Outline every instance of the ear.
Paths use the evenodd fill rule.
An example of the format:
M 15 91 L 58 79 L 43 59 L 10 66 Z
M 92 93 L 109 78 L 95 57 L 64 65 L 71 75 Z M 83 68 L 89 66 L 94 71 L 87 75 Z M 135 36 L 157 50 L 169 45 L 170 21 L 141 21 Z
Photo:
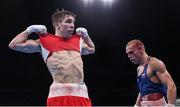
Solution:
M 54 26 L 57 27 L 58 25 L 58 23 L 55 23 Z
M 55 29 L 55 24 L 54 23 L 52 24 Z
M 58 23 L 54 23 L 53 25 L 54 29 L 55 29 L 61 25 Z
M 143 55 L 143 50 L 140 50 L 140 54 Z

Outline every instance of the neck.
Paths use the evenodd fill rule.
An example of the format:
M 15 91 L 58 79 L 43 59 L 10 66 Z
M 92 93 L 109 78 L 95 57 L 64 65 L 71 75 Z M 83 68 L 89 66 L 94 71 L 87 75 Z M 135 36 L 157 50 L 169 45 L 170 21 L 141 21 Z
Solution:
M 148 59 L 148 56 L 145 52 L 142 56 L 142 61 L 141 59 L 140 65 L 142 65 L 146 64 L 146 63 Z
M 61 37 L 65 37 L 63 33 L 57 30 L 55 32 L 55 36 Z

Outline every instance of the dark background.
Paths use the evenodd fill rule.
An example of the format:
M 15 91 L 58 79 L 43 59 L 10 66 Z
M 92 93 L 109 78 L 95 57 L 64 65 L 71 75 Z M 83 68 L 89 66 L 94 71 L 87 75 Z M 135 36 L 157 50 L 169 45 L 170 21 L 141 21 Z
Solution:
M 39 53 L 31 54 L 27 54 L 10 50 L 8 47 L 8 43 L 19 33 L 24 30 L 30 25 L 35 24 L 43 24 L 48 28 L 48 32 L 53 33 L 53 28 L 51 24 L 51 16 L 57 8 L 61 10 L 63 8 L 72 11 L 78 15 L 76 24 L 78 28 L 80 26 L 87 28 L 90 35 L 96 46 L 96 53 L 88 56 L 83 56 L 84 63 L 85 81 L 88 87 L 90 97 L 93 101 L 93 105 L 134 105 L 137 96 L 136 77 L 136 66 L 130 63 L 125 52 L 125 47 L 127 42 L 135 38 L 142 40 L 146 47 L 147 53 L 160 59 L 166 64 L 168 70 L 173 77 L 179 92 L 180 81 L 179 77 L 180 67 L 179 57 L 180 53 L 179 51 L 180 21 L 180 0 L 116 0 L 112 6 L 104 6 L 101 2 L 97 0 L 92 4 L 85 6 L 81 0 L 1 0 L 0 7 L 0 69 L 0 105 L 45 105 L 50 85 L 52 83 L 52 79 L 42 58 Z

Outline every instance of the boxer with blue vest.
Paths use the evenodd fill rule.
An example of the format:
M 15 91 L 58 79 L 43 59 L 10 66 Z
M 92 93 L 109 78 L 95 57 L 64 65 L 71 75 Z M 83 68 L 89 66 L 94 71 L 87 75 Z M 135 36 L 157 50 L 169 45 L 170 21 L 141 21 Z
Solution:
M 136 40 L 131 40 L 126 46 L 126 52 L 131 62 L 135 64 L 139 64 L 138 68 L 137 69 L 137 81 L 139 92 L 136 102 L 135 106 L 149 107 L 150 106 L 167 106 L 171 107 L 174 106 L 176 98 L 176 87 L 174 82 L 171 76 L 167 70 L 165 64 L 160 60 L 154 57 L 151 57 L 146 53 L 144 44 L 139 40 L 135 39 Z M 167 99 L 167 103 L 166 101 L 165 99 Z

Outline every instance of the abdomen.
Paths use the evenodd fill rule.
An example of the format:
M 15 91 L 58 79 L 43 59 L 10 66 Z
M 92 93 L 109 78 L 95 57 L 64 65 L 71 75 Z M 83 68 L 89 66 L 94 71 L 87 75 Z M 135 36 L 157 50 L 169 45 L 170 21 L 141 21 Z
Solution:
M 80 53 L 75 51 L 60 51 L 56 52 L 52 53 L 52 54 L 47 60 L 47 66 L 54 80 L 55 81 L 61 83 L 77 83 L 82 82 L 84 78 L 83 69 L 83 64 Z

